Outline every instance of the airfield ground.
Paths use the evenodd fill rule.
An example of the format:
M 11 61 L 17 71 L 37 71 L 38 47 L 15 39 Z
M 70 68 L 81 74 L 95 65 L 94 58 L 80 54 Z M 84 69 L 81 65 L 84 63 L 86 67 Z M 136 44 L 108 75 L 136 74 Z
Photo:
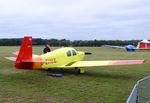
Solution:
M 145 64 L 141 65 L 120 66 L 98 67 L 87 68 L 86 73 L 81 75 L 82 74 L 77 74 L 77 70 L 69 70 L 63 71 L 63 77 L 59 78 L 51 77 L 47 76 L 48 71 L 21 70 L 15 69 L 12 64 L 14 63 L 3 58 L 7 56 L 12 56 L 11 52 L 17 51 L 20 47 L 10 46 L 7 47 L 0 47 L 0 103 L 124 103 L 128 97 L 135 83 L 140 79 L 149 75 L 150 75 L 150 51 L 142 52 L 127 52 L 123 50 L 95 47 L 90 47 L 75 48 L 78 50 L 85 51 L 94 53 L 93 55 L 87 56 L 84 60 L 100 60 L 123 59 L 144 59 L 146 60 Z M 34 54 L 42 54 L 43 46 L 34 46 Z M 51 48 L 54 50 L 55 48 Z

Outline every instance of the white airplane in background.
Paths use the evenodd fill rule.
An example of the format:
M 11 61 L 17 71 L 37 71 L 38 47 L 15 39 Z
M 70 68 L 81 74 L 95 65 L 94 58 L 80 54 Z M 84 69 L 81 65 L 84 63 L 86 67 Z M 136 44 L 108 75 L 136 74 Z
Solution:
M 103 45 L 102 47 L 110 48 L 123 49 L 127 50 L 129 52 L 133 52 L 139 50 L 150 50 L 150 42 L 148 40 L 144 39 L 144 40 L 138 43 L 137 47 L 135 47 L 135 46 L 130 44 L 125 46 L 121 46 L 107 45 Z

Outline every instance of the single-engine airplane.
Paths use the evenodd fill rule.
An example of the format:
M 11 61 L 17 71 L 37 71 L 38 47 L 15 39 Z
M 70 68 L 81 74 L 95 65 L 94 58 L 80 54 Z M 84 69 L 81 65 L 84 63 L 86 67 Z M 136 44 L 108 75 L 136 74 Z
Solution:
M 119 65 L 123 65 L 138 64 L 143 64 L 144 60 L 115 60 L 97 61 L 83 61 L 84 58 L 86 54 L 91 54 L 89 53 L 82 52 L 80 51 L 76 51 L 74 48 L 70 47 L 66 47 L 54 50 L 54 51 L 44 54 L 40 55 L 36 55 L 32 54 L 32 37 L 30 36 L 25 36 L 23 40 L 21 45 L 20 50 L 17 54 L 17 57 L 5 57 L 10 60 L 15 61 L 15 67 L 19 69 L 35 69 L 33 70 L 45 69 L 52 68 L 50 69 L 60 68 L 64 69 L 75 68 L 79 70 L 79 73 L 84 73 L 86 67 L 101 66 Z

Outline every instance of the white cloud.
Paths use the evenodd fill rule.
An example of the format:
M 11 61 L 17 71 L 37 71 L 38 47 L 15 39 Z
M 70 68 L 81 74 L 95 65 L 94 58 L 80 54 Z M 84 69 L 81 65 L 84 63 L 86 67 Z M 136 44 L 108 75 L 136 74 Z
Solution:
M 141 39 L 145 38 L 149 39 L 150 29 L 149 31 L 150 25 L 150 12 L 149 14 L 150 6 L 150 1 L 146 0 L 89 0 L 0 0 L 0 38 L 7 37 L 21 37 L 25 35 L 31 35 L 35 37 L 47 38 L 57 38 L 62 39 L 60 38 L 75 39 Z

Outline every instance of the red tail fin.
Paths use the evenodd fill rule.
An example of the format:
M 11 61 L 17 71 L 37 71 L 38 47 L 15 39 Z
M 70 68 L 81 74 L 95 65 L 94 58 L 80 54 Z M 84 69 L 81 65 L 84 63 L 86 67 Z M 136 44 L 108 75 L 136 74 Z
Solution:
M 22 42 L 18 56 L 16 61 L 15 66 L 17 68 L 27 69 L 31 69 L 32 67 L 32 63 L 28 63 L 28 64 L 21 61 L 26 60 L 32 60 L 32 37 L 30 36 L 25 36 L 23 40 L 22 41 Z

